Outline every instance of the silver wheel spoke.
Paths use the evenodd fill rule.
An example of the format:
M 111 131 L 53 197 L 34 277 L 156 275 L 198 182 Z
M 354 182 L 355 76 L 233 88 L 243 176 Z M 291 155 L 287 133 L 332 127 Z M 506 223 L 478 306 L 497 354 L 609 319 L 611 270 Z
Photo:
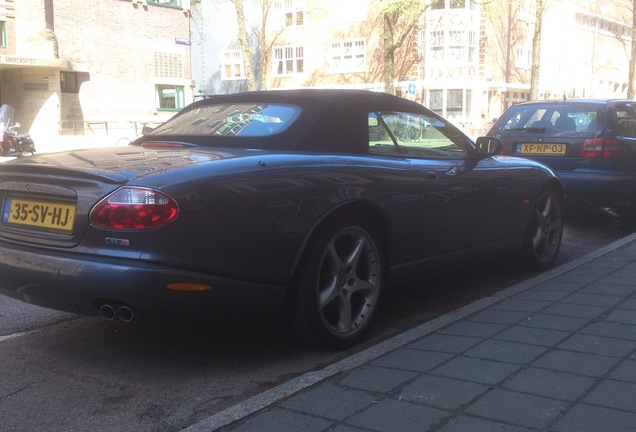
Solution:
M 318 297 L 318 307 L 323 320 L 334 332 L 344 335 L 353 334 L 359 329 L 373 310 L 380 288 L 379 269 L 377 261 L 378 251 L 374 243 L 362 229 L 352 227 L 341 231 L 332 240 L 324 253 L 320 275 Z
M 339 330 L 343 332 L 348 332 L 352 330 L 352 308 L 350 300 L 350 296 L 349 298 L 340 298 L 339 303 L 339 309 L 338 316 L 339 314 L 338 326 Z

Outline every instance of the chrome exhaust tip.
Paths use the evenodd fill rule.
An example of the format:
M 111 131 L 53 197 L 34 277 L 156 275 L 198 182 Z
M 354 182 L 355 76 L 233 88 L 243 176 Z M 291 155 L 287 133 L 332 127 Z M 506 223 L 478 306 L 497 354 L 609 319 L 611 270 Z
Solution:
M 117 310 L 117 317 L 123 322 L 131 322 L 134 318 L 134 313 L 131 308 L 130 308 L 126 306 L 120 306 Z
M 99 307 L 99 313 L 101 317 L 102 318 L 106 320 L 110 321 L 114 320 L 117 315 L 116 311 L 115 311 L 114 307 L 109 304 L 104 304 Z

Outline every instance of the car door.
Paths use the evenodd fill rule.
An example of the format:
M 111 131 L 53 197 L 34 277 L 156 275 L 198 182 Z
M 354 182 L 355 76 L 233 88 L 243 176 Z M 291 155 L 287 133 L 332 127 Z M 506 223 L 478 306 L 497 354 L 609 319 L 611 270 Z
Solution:
M 441 253 L 459 250 L 509 238 L 519 231 L 518 223 L 522 218 L 520 194 L 511 171 L 507 170 L 494 158 L 480 158 L 466 137 L 454 127 L 433 116 L 417 113 L 386 111 L 377 114 L 418 178 L 422 205 L 420 212 L 423 229 L 423 240 L 432 252 Z

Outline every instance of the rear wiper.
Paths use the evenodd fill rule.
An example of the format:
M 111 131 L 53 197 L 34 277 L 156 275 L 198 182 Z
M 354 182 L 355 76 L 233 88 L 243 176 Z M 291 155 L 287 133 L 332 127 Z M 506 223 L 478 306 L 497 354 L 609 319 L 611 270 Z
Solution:
M 526 127 L 524 128 L 517 128 L 505 129 L 505 131 L 511 131 L 528 132 L 539 133 L 543 133 L 547 131 L 547 128 L 543 127 L 540 128 L 536 127 Z

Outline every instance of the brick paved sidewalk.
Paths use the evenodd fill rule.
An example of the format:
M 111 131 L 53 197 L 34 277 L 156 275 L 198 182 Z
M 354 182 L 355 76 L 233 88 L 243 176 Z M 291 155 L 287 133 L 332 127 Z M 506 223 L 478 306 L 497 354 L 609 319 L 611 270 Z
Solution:
M 190 432 L 214 431 L 341 432 L 368 431 L 492 432 L 552 431 L 559 432 L 636 432 L 636 235 L 632 235 L 605 248 L 428 323 L 319 371 L 302 376 L 183 430 Z

